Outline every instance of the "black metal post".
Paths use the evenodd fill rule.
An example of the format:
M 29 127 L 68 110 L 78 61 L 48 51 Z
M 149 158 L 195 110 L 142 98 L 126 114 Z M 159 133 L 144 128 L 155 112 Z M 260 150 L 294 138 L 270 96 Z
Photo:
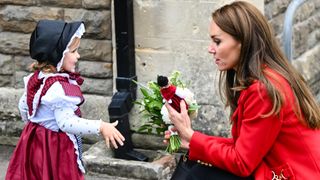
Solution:
M 133 149 L 133 144 L 131 138 L 131 133 L 130 128 L 129 119 L 128 115 L 133 106 L 133 102 L 136 98 L 137 85 L 131 81 L 134 80 L 138 80 L 135 71 L 135 50 L 134 43 L 133 8 L 133 0 L 114 0 L 115 31 L 116 33 L 116 47 L 117 65 L 117 69 L 116 88 L 118 92 L 115 93 L 109 106 L 108 109 L 109 110 L 110 122 L 119 121 L 117 128 L 124 136 L 126 140 L 125 139 L 124 145 L 115 150 L 115 157 L 123 159 L 146 161 L 149 159 L 146 156 L 134 150 Z

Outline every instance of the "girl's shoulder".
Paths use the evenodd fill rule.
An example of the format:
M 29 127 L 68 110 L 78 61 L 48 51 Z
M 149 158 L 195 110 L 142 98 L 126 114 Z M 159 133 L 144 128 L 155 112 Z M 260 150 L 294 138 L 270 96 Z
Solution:
M 46 94 L 42 97 L 41 102 L 43 104 L 56 107 L 65 106 L 74 106 L 79 104 L 83 101 L 82 100 L 80 97 L 76 96 L 71 96 L 66 94 L 66 91 L 63 86 L 59 81 L 57 81 L 53 83 L 47 91 Z
M 64 84 L 69 84 L 69 75 L 65 73 L 44 73 L 40 72 L 39 75 L 38 79 L 43 79 L 43 89 L 47 88 L 44 86 L 48 87 L 45 92 L 41 100 L 42 103 L 51 105 L 54 104 L 78 104 L 81 102 L 80 98 L 79 98 L 75 96 L 71 96 L 66 93 L 66 89 Z M 60 81 L 62 80 L 68 80 L 66 81 Z

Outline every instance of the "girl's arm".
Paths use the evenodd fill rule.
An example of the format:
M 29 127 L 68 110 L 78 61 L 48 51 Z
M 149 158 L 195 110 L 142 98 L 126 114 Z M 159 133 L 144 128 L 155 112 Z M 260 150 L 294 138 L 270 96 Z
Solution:
M 56 118 L 56 120 L 60 130 L 61 130 L 68 133 L 81 135 L 92 134 L 101 134 L 102 135 L 106 142 L 107 148 L 108 146 L 109 148 L 111 143 L 113 147 L 118 148 L 117 142 L 121 145 L 123 145 L 123 141 L 125 140 L 121 133 L 115 128 L 118 122 L 117 121 L 113 123 L 108 123 L 101 120 L 90 120 L 78 117 L 79 116 L 75 115 L 73 109 L 70 107 L 67 107 L 63 108 L 58 108 L 54 110 L 54 114 Z

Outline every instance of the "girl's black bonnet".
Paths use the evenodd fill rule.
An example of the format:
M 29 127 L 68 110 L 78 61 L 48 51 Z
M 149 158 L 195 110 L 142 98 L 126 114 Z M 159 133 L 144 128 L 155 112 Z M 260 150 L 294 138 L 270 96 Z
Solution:
M 83 22 L 74 22 L 68 23 L 63 21 L 55 20 L 40 20 L 37 24 L 35 29 L 32 33 L 30 40 L 29 47 L 29 52 L 31 57 L 39 62 L 48 62 L 56 67 L 62 58 L 63 57 L 63 53 L 72 37 Z

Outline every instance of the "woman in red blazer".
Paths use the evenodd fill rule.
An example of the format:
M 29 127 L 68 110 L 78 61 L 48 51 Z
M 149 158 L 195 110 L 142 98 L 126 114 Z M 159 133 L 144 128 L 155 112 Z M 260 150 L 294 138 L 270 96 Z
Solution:
M 183 142 L 183 147 L 189 148 L 189 159 L 197 161 L 212 167 L 212 170 L 218 168 L 240 177 L 246 177 L 250 176 L 256 179 L 306 179 L 311 180 L 320 179 L 320 112 L 319 107 L 303 79 L 283 55 L 265 18 L 258 9 L 246 2 L 235 2 L 217 10 L 212 14 L 213 20 L 210 26 L 210 34 L 213 41 L 208 50 L 213 56 L 216 64 L 221 73 L 219 85 L 225 96 L 226 104 L 231 109 L 232 138 L 209 136 L 193 130 L 184 103 L 181 102 L 181 113 L 176 112 L 172 107 L 166 105 L 169 111 L 169 116 L 176 128 Z M 187 179 L 202 179 L 195 169 Z M 165 134 L 165 141 L 168 141 L 169 135 Z

